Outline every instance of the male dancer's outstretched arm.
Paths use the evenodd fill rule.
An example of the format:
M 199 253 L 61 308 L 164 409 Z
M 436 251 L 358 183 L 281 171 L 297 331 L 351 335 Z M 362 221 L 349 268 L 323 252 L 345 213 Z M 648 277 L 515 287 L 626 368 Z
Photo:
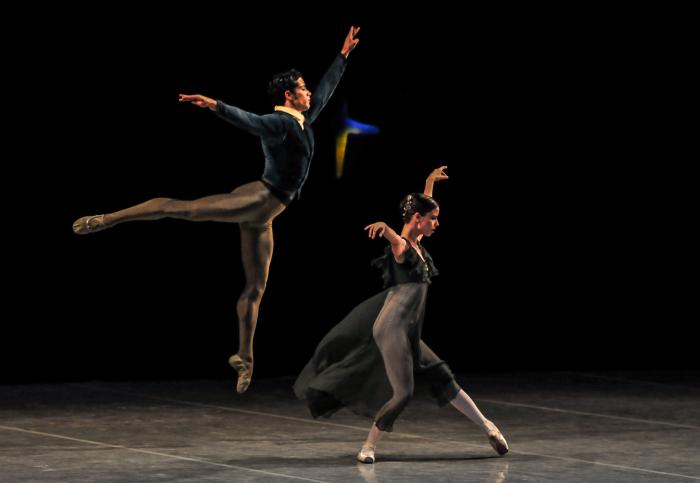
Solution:
M 179 102 L 190 102 L 198 107 L 207 108 L 215 112 L 221 117 L 236 126 L 258 136 L 272 137 L 284 134 L 284 126 L 280 121 L 278 116 L 272 115 L 260 115 L 249 112 L 242 109 L 199 94 L 189 95 L 180 93 Z M 355 37 L 361 28 L 351 26 L 345 40 L 339 56 L 324 75 L 311 99 L 311 107 L 306 115 L 309 123 L 313 122 L 329 100 L 338 84 L 343 73 L 347 59 L 350 53 L 360 41 Z
M 361 27 L 351 27 L 347 35 L 340 53 L 336 58 L 322 78 L 313 95 L 311 101 L 311 107 L 305 115 L 309 123 L 313 123 L 332 95 L 339 82 L 344 71 L 346 62 L 349 55 L 359 42 L 356 36 Z
M 240 128 L 254 135 L 262 137 L 267 137 L 282 136 L 284 133 L 284 125 L 278 116 L 271 114 L 260 115 L 246 111 L 240 108 L 213 99 L 199 94 L 190 95 L 184 94 L 179 94 L 179 102 L 190 102 L 198 107 L 207 108 L 217 113 L 221 117 L 235 126 Z

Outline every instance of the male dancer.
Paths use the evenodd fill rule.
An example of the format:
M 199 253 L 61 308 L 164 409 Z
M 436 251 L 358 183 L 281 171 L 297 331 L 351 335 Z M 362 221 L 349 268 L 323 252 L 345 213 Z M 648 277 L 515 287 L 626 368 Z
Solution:
M 349 54 L 357 46 L 359 27 L 350 27 L 340 52 L 320 82 L 315 93 L 311 94 L 300 72 L 295 69 L 274 75 L 269 83 L 268 94 L 275 105 L 273 114 L 258 115 L 199 94 L 180 94 L 179 100 L 213 111 L 224 120 L 261 138 L 265 164 L 261 180 L 245 184 L 226 194 L 213 195 L 190 201 L 167 198 L 155 198 L 134 206 L 112 213 L 82 217 L 74 222 L 73 229 L 76 234 L 89 234 L 129 221 L 175 218 L 193 221 L 212 221 L 236 223 L 240 226 L 242 259 L 246 281 L 244 289 L 238 300 L 237 311 L 239 322 L 239 351 L 230 357 L 229 364 L 238 371 L 237 392 L 244 393 L 250 384 L 253 370 L 253 341 L 260 303 L 266 286 L 273 249 L 272 221 L 298 196 L 307 178 L 314 149 L 314 137 L 310 126 L 331 97 L 344 71 Z

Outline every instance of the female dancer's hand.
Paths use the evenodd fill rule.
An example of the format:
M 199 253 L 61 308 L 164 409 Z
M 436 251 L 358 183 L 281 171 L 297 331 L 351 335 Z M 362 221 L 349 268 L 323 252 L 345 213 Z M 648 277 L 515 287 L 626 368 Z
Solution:
M 424 194 L 431 197 L 433 196 L 433 187 L 435 182 L 444 180 L 448 179 L 448 175 L 444 171 L 448 166 L 441 166 L 441 167 L 434 169 L 428 176 L 425 183 Z
M 437 181 L 441 181 L 449 178 L 447 174 L 443 171 L 448 168 L 446 167 L 448 166 L 441 166 L 441 167 L 434 169 L 429 175 L 427 179 L 428 180 Z
M 376 222 L 365 227 L 364 230 L 369 230 L 368 233 L 369 238 L 373 239 L 377 236 L 382 237 L 385 232 L 388 227 L 387 227 L 386 223 L 382 222 Z

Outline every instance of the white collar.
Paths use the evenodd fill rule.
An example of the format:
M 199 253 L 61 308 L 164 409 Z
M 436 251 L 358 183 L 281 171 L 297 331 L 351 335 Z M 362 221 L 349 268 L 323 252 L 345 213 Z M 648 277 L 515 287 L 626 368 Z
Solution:
M 284 106 L 277 105 L 273 107 L 275 111 L 281 111 L 291 115 L 297 120 L 302 129 L 304 129 L 304 123 L 305 119 L 304 115 L 300 112 L 294 109 Z

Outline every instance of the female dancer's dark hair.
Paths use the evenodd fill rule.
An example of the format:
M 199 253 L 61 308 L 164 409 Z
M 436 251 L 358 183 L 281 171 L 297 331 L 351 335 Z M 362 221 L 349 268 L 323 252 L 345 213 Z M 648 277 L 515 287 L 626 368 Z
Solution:
M 422 217 L 440 206 L 433 198 L 422 193 L 415 192 L 408 195 L 400 202 L 400 211 L 403 222 L 408 222 L 415 212 L 419 213 Z

